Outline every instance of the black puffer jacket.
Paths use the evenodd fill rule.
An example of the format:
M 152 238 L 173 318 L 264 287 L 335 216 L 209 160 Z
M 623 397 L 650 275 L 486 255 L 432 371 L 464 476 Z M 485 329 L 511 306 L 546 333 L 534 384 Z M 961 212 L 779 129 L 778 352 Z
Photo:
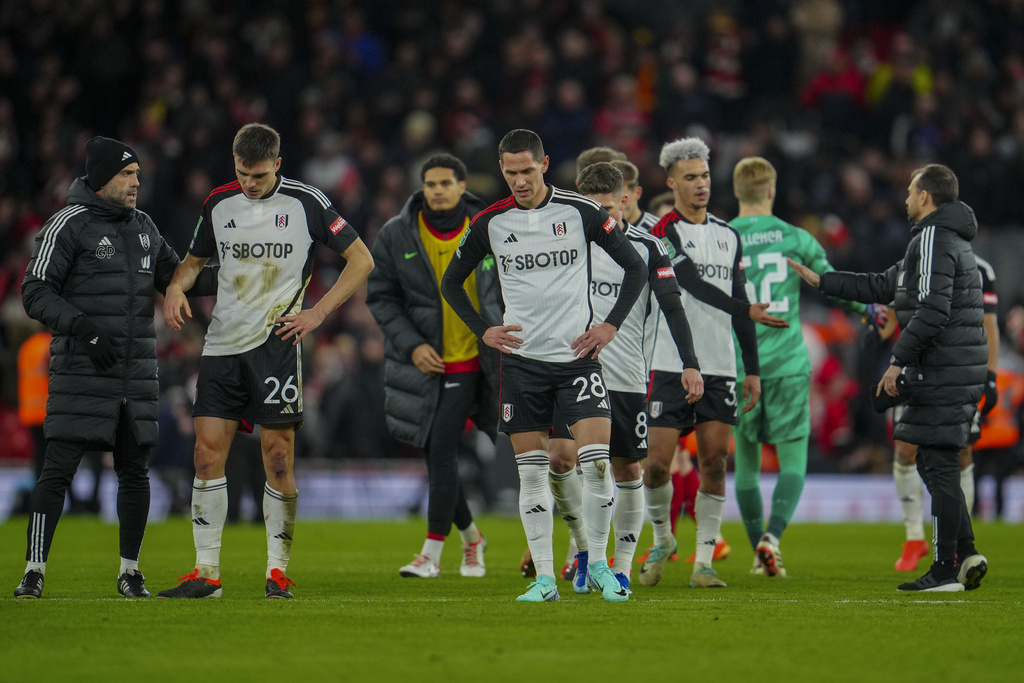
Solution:
M 367 303 L 386 337 L 385 356 L 385 410 L 388 429 L 396 439 L 420 448 L 426 444 L 439 400 L 443 376 L 423 374 L 412 362 L 411 353 L 419 344 L 428 343 L 440 353 L 442 341 L 442 301 L 436 277 L 419 236 L 418 216 L 424 205 L 423 191 L 417 191 L 408 200 L 400 213 L 383 226 L 372 248 L 375 267 L 368 280 Z M 480 412 L 478 426 L 493 438 L 497 427 L 497 384 L 498 352 L 480 342 L 480 359 L 485 381 L 479 396 Z M 491 325 L 502 325 L 502 307 L 497 275 L 493 259 L 487 259 L 477 269 L 477 288 L 483 316 Z M 471 217 L 485 207 L 484 202 L 470 192 L 463 194 L 467 213 Z
M 80 177 L 70 186 L 67 206 L 49 219 L 38 234 L 22 287 L 23 302 L 28 315 L 52 329 L 49 393 L 44 429 L 45 438 L 113 448 L 120 408 L 124 403 L 135 438 L 141 446 L 157 443 L 158 386 L 153 294 L 164 291 L 180 259 L 166 243 L 149 216 L 141 211 L 120 207 L 99 198 Z M 108 335 L 119 356 L 118 362 L 105 372 L 96 369 L 71 329 L 84 315 Z
M 977 233 L 977 223 L 973 210 L 961 201 L 943 205 L 913 226 L 905 258 L 883 274 L 824 273 L 819 287 L 828 295 L 864 302 L 892 302 L 902 330 L 893 350 L 892 364 L 903 367 L 910 389 L 910 398 L 899 422 L 894 428 L 894 438 L 919 446 L 961 448 L 967 445 L 971 418 L 983 392 L 988 354 L 986 333 L 983 327 L 983 297 L 980 277 L 970 242 Z

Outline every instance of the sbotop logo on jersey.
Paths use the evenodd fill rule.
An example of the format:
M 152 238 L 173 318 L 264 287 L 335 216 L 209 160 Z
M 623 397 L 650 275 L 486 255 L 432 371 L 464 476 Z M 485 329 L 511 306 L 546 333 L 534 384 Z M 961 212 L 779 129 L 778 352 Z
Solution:
M 500 255 L 501 267 L 506 275 L 513 269 L 517 271 L 526 271 L 571 265 L 575 263 L 579 254 L 577 249 L 570 249 L 566 250 L 555 250 L 544 252 L 514 255 L 504 254 Z
M 506 423 L 510 422 L 513 416 L 514 412 L 514 406 L 509 403 L 502 403 L 502 420 Z
M 139 236 L 141 245 L 144 250 L 148 251 L 151 245 L 150 236 L 142 232 Z
M 552 224 L 553 235 L 557 238 L 564 238 L 566 235 L 566 223 L 563 221 L 556 223 Z
M 272 242 L 258 243 L 236 242 L 221 241 L 219 244 L 222 260 L 226 259 L 229 255 L 236 259 L 287 258 L 294 250 L 294 245 L 290 243 L 278 243 Z
M 288 214 L 275 214 L 275 223 L 276 227 L 280 230 L 284 230 L 288 225 L 289 218 Z

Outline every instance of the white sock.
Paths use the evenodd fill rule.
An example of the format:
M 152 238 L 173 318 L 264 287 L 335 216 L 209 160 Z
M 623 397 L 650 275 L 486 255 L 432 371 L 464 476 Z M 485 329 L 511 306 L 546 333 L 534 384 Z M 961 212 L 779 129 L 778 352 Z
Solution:
M 424 542 L 421 552 L 421 554 L 426 555 L 435 565 L 440 565 L 441 557 L 444 545 L 444 540 L 427 538 Z
M 481 539 L 481 535 L 474 521 L 470 523 L 465 529 L 458 530 L 463 544 L 477 544 Z
M 549 454 L 542 450 L 533 450 L 515 456 L 520 480 L 519 509 L 528 544 L 538 575 L 555 578 L 552 541 L 553 525 L 552 502 L 547 477 L 549 466 Z
M 616 498 L 613 515 L 613 523 L 615 534 L 615 571 L 622 573 L 629 577 L 637 544 L 643 525 L 645 510 L 645 499 L 642 478 L 634 481 L 616 482 Z
M 583 516 L 586 521 L 586 530 L 588 557 L 588 564 L 607 561 L 607 548 L 614 503 L 614 484 L 610 464 L 608 444 L 591 444 L 580 448 L 577 452 L 583 476 Z
M 46 567 L 46 562 L 28 562 L 26 566 L 25 573 L 27 573 L 30 571 L 34 571 L 45 575 Z
M 695 503 L 696 531 L 696 553 L 695 562 L 711 565 L 717 540 L 721 526 L 721 520 L 725 501 L 725 497 L 698 491 Z
M 266 574 L 266 578 L 271 578 L 271 570 L 277 569 L 286 574 L 293 538 L 297 507 L 298 493 L 286 494 L 277 491 L 266 484 L 264 492 L 263 509 L 265 519 L 268 549 L 268 560 Z
M 131 560 L 121 557 L 120 562 L 119 576 L 131 570 L 133 574 L 139 571 L 139 564 L 138 560 Z
M 673 493 L 673 487 L 670 477 L 664 485 L 656 488 L 645 487 L 645 492 L 647 516 L 652 522 L 654 534 L 654 544 L 665 547 L 672 547 L 672 532 L 670 518 L 671 501 Z
M 570 536 L 565 564 L 571 566 L 574 564 L 576 556 L 580 552 L 575 536 Z
M 587 526 L 583 512 L 583 486 L 582 477 L 578 476 L 575 468 L 565 473 L 557 473 L 549 469 L 548 475 L 552 496 L 561 516 L 569 528 L 578 550 L 587 550 L 589 547 L 587 539 Z
M 207 480 L 194 479 L 192 501 L 192 519 L 194 540 L 197 554 L 196 565 L 201 577 L 219 580 L 219 561 L 222 536 L 226 520 L 228 499 L 226 485 L 226 476 L 217 479 Z
M 968 514 L 972 513 L 975 497 L 974 464 L 972 463 L 960 472 L 960 486 L 963 493 Z
M 925 540 L 922 505 L 923 489 L 923 482 L 918 473 L 915 465 L 903 465 L 894 459 L 893 474 L 896 490 L 901 503 L 907 540 Z

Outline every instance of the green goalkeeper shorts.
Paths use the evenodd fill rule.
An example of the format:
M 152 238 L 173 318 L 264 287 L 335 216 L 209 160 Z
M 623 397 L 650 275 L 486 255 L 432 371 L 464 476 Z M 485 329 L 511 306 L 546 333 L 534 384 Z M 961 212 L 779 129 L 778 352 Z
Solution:
M 753 442 L 774 444 L 798 439 L 808 436 L 810 432 L 810 412 L 809 407 L 810 375 L 796 375 L 777 378 L 761 380 L 761 397 L 754 409 L 746 413 L 741 412 L 736 430 L 743 438 Z

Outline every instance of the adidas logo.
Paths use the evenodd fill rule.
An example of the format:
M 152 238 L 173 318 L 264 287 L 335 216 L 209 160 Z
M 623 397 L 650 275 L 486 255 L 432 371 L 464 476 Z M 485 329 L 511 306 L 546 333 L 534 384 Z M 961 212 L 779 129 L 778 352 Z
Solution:
M 511 243 L 518 243 L 518 240 L 514 234 L 515 233 L 510 233 L 508 237 L 502 242 L 506 244 Z
M 294 414 L 295 411 L 293 409 L 290 404 L 288 405 L 287 405 L 281 410 L 280 414 Z
M 202 517 L 192 518 L 192 524 L 202 526 L 211 525 Z
M 124 151 L 122 157 L 122 161 L 124 161 L 128 159 L 132 156 L 131 152 L 127 151 Z
M 111 242 L 107 236 L 104 236 L 99 243 L 99 246 L 113 246 Z
M 643 439 L 638 446 L 638 448 L 642 448 L 644 449 L 648 448 L 647 441 L 646 439 Z
M 600 507 L 603 508 L 608 508 L 612 507 L 614 503 L 614 499 L 610 499 L 607 503 L 601 505 Z
M 636 543 L 637 540 L 634 534 L 629 534 L 619 538 L 616 540 L 623 542 Z
M 532 508 L 526 511 L 526 514 L 535 513 L 539 513 L 546 512 L 546 509 L 541 505 L 537 505 Z
M 98 337 L 99 336 L 95 337 L 91 340 L 88 343 L 92 345 L 98 345 Z
M 276 539 L 288 541 L 292 541 L 293 539 L 288 533 L 283 532 L 274 536 L 275 540 Z
M 233 218 L 227 224 L 222 227 L 222 229 L 230 229 L 237 228 L 237 226 Z
M 606 399 L 602 399 L 602 401 L 598 404 L 598 408 L 610 409 Z
M 563 520 L 567 522 L 572 522 L 577 520 L 578 518 L 575 517 L 571 515 L 565 515 L 564 517 L 563 515 Z
M 688 241 L 686 245 L 685 244 L 685 248 L 690 249 L 694 249 L 695 247 L 694 243 L 692 241 Z

